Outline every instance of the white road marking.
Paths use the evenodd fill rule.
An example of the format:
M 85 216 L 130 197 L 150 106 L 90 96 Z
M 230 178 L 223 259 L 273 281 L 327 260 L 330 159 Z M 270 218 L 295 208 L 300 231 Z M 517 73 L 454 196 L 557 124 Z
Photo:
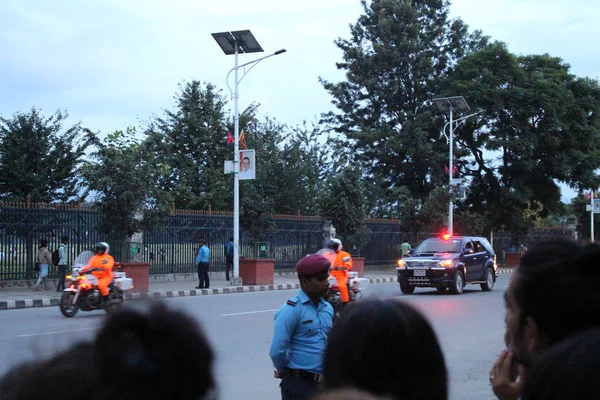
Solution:
M 30 334 L 25 334 L 14 336 L 18 338 L 31 337 L 38 336 L 51 335 L 56 334 L 74 332 L 81 331 L 96 330 L 100 328 L 82 328 L 80 329 L 75 329 L 58 331 L 46 332 Z
M 232 316 L 245 315 L 262 313 L 275 312 L 279 310 L 280 309 L 270 309 L 268 310 L 264 310 L 245 312 L 235 313 L 225 314 L 221 314 L 222 317 Z

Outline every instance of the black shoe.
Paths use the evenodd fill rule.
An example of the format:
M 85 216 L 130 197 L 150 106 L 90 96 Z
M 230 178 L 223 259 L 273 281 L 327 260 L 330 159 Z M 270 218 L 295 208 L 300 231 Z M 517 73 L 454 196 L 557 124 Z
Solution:
M 230 281 L 230 278 L 228 277 L 226 277 L 226 281 Z
M 209 289 L 209 286 L 205 286 L 207 287 L 204 287 L 204 289 Z
M 202 287 L 198 286 L 196 287 L 194 288 L 196 289 L 202 289 Z

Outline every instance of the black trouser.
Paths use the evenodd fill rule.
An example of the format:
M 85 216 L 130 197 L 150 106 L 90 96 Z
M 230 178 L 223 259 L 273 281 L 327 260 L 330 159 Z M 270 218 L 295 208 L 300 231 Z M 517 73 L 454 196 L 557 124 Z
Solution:
M 233 256 L 226 256 L 226 280 L 228 280 L 230 279 L 229 274 L 230 269 L 233 270 Z
M 287 371 L 284 375 L 280 384 L 282 400 L 307 400 L 320 391 L 321 387 L 320 383 L 313 380 L 307 377 L 289 373 L 291 372 Z
M 198 268 L 199 287 L 202 288 L 209 288 L 209 273 L 208 275 L 209 264 L 206 262 L 199 262 L 197 266 Z
M 57 291 L 61 291 L 65 289 L 65 279 L 67 266 L 65 265 L 58 265 L 58 276 Z

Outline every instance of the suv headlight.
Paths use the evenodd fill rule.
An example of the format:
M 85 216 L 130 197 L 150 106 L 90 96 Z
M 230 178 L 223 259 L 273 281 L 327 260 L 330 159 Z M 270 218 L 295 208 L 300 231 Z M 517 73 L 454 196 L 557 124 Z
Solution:
M 398 268 L 402 268 L 402 269 L 406 268 L 406 261 L 405 261 L 402 259 L 401 259 L 397 261 Z
M 452 260 L 443 260 L 439 262 L 439 266 L 443 268 L 448 268 L 453 267 L 454 263 L 454 261 Z

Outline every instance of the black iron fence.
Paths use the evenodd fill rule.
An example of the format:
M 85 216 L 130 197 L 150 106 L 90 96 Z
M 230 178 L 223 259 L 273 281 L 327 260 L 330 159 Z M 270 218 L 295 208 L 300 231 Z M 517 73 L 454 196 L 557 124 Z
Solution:
M 504 265 L 506 253 L 521 253 L 536 243 L 546 239 L 560 238 L 564 239 L 577 240 L 577 232 L 573 229 L 558 227 L 560 228 L 541 228 L 531 230 L 528 234 L 522 241 L 518 243 L 513 240 L 510 233 L 502 231 L 494 232 L 492 243 L 497 256 L 497 260 L 500 265 Z
M 15 204 L 0 204 L 0 280 L 16 280 L 33 277 L 39 242 L 43 239 L 48 240 L 51 251 L 57 248 L 63 235 L 69 238 L 68 253 L 71 261 L 83 250 L 93 250 L 94 244 L 104 239 L 98 229 L 101 215 L 91 208 L 80 205 Z M 149 262 L 151 266 L 150 274 L 194 272 L 196 254 L 200 237 L 206 239 L 211 250 L 211 271 L 225 271 L 224 246 L 233 235 L 232 213 L 221 212 L 176 210 L 163 226 L 143 234 L 143 243 L 134 246 L 124 243 L 112 243 L 116 258 L 124 258 L 126 253 L 135 251 L 134 259 Z M 240 254 L 246 258 L 274 258 L 276 269 L 292 269 L 299 259 L 320 249 L 329 233 L 329 227 L 320 217 L 273 215 L 276 231 L 264 242 L 251 242 L 245 232 L 241 231 Z M 402 231 L 398 222 L 393 220 L 366 220 L 365 224 L 371 234 L 371 241 L 361 249 L 345 249 L 355 256 L 365 257 L 367 265 L 392 265 L 400 255 L 399 246 L 405 239 L 414 246 L 434 233 L 415 233 Z M 573 231 L 564 229 L 556 230 L 533 230 L 524 244 L 529 245 L 544 238 L 556 236 L 573 236 Z M 493 241 L 499 256 L 511 246 L 510 235 L 496 233 Z M 57 273 L 51 268 L 50 277 Z

